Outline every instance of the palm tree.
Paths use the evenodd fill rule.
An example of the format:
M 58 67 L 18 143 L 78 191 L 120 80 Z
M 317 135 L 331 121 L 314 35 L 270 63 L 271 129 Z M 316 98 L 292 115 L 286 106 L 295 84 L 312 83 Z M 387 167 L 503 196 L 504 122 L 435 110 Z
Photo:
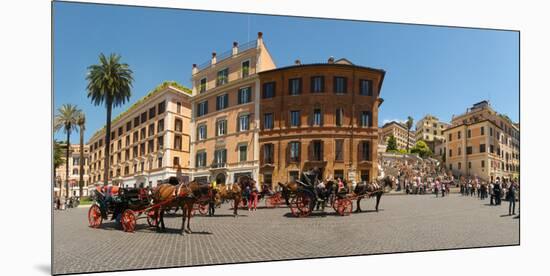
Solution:
M 112 108 L 122 105 L 130 99 L 133 78 L 132 76 L 133 72 L 129 68 L 128 64 L 120 62 L 120 55 L 112 54 L 107 58 L 102 52 L 99 56 L 100 63 L 96 65 L 92 65 L 88 67 L 89 72 L 86 78 L 88 81 L 87 89 L 88 91 L 87 95 L 95 106 L 105 104 L 106 110 L 105 144 L 104 167 L 104 185 L 106 186 L 108 183 L 110 163 L 110 148 L 111 118 Z
M 72 132 L 76 130 L 77 124 L 77 117 L 80 112 L 76 105 L 68 104 L 64 104 L 58 109 L 58 113 L 55 117 L 54 122 L 54 127 L 55 131 L 63 130 L 63 132 L 67 134 L 66 149 L 66 156 L 65 160 L 66 164 L 66 197 L 69 197 L 69 165 L 70 143 L 70 136 Z
M 408 153 L 409 151 L 409 147 L 410 133 L 410 129 L 412 128 L 414 120 L 411 116 L 408 116 L 406 123 L 407 131 L 407 138 L 406 149 Z
M 79 128 L 80 140 L 80 153 L 79 162 L 80 166 L 79 171 L 80 169 L 79 180 L 79 196 L 83 197 L 82 196 L 83 194 L 84 178 L 83 180 L 84 174 L 84 137 L 85 125 L 86 121 L 85 114 L 81 111 L 78 115 L 77 120 L 77 124 Z

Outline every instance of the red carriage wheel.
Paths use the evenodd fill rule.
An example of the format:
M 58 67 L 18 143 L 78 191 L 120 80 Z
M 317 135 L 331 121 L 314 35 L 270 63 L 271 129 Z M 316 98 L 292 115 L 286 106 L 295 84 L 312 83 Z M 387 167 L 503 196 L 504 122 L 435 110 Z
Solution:
M 102 222 L 101 210 L 97 204 L 93 204 L 90 208 L 88 214 L 89 226 L 93 228 L 99 228 Z
M 208 211 L 208 203 L 199 203 L 198 208 L 200 214 L 202 215 L 206 215 Z
M 152 209 L 148 211 L 147 212 L 147 221 L 148 225 L 152 227 L 156 227 L 158 223 L 158 218 L 157 213 L 158 215 L 158 209 Z
M 312 211 L 311 206 L 311 199 L 307 195 L 303 194 L 297 196 L 297 201 L 296 199 L 297 207 L 300 212 L 299 211 L 299 216 L 301 217 L 305 217 L 309 216 Z
M 296 197 L 293 197 L 290 202 L 289 207 L 293 216 L 297 217 L 299 214 L 299 210 L 297 206 L 297 201 Z
M 337 213 L 342 216 L 347 216 L 351 214 L 353 208 L 353 204 L 351 200 L 346 198 L 342 199 L 337 199 L 339 200 L 335 201 L 336 209 Z
M 274 208 L 276 204 L 275 201 L 276 200 L 272 197 L 267 198 L 265 201 L 267 209 L 268 208 Z
M 124 231 L 127 232 L 134 232 L 135 230 L 136 223 L 136 219 L 135 215 L 133 211 L 129 209 L 126 209 L 122 214 L 121 220 L 121 224 Z

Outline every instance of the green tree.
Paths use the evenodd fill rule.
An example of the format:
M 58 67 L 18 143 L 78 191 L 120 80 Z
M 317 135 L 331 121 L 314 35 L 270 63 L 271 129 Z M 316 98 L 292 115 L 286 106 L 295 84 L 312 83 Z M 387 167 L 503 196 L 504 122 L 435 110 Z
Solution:
M 411 153 L 415 153 L 419 154 L 420 157 L 424 158 L 432 156 L 432 152 L 431 150 L 426 143 L 422 140 L 418 141 L 417 142 L 413 148 L 411 149 Z
M 388 138 L 386 151 L 388 152 L 392 151 L 396 151 L 397 149 L 397 143 L 396 139 L 394 135 L 392 135 Z
M 409 151 L 409 147 L 410 133 L 410 129 L 412 128 L 414 121 L 414 119 L 410 116 L 409 115 L 406 122 L 407 132 L 407 138 L 406 149 L 408 153 Z
M 104 165 L 104 185 L 108 185 L 110 162 L 111 118 L 112 108 L 122 105 L 131 98 L 131 90 L 133 79 L 132 75 L 133 73 L 128 64 L 120 62 L 121 56 L 116 54 L 112 54 L 107 58 L 102 52 L 99 56 L 99 64 L 88 66 L 89 71 L 86 78 L 88 82 L 87 89 L 88 93 L 87 95 L 95 106 L 104 104 L 106 108 L 105 146 Z
M 69 197 L 69 165 L 70 143 L 70 136 L 72 132 L 76 130 L 77 124 L 77 117 L 80 112 L 76 105 L 68 104 L 64 104 L 58 109 L 57 114 L 54 119 L 54 128 L 56 132 L 62 130 L 67 135 L 66 146 L 66 156 L 65 160 L 66 164 L 66 181 L 66 197 Z
M 54 166 L 53 175 L 54 182 L 57 186 L 56 179 L 56 169 L 60 167 L 63 163 L 64 162 L 63 155 L 63 148 L 62 144 L 58 141 L 54 139 L 53 146 L 53 162 Z
M 82 197 L 83 193 L 84 179 L 84 134 L 86 121 L 85 114 L 81 111 L 78 115 L 77 120 L 77 124 L 79 128 L 80 140 L 80 149 L 79 166 L 80 164 L 79 171 L 79 196 Z

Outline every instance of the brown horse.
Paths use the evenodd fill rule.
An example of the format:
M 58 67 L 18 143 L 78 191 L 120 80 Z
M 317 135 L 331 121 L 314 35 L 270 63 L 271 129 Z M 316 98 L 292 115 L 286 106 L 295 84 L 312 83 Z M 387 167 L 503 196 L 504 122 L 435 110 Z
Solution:
M 278 185 L 281 187 L 282 191 L 281 195 L 285 200 L 286 205 L 288 206 L 290 203 L 289 201 L 290 197 L 296 193 L 298 189 L 298 184 L 294 181 L 292 181 L 288 183 L 284 183 L 278 182 Z
M 377 213 L 379 210 L 379 206 L 380 200 L 385 191 L 386 187 L 388 186 L 392 187 L 393 182 L 390 177 L 386 176 L 383 180 L 382 178 L 381 184 L 376 184 L 372 183 L 366 184 L 360 184 L 356 186 L 353 192 L 356 197 L 357 195 L 357 207 L 355 212 L 362 212 L 360 205 L 361 200 L 365 197 L 370 198 L 374 196 L 376 197 L 376 202 L 375 209 Z
M 239 204 L 242 200 L 242 191 L 241 187 L 237 184 L 232 184 L 234 185 L 221 185 L 221 186 L 217 194 L 219 199 L 234 200 L 234 216 L 238 216 L 238 206 Z
M 200 184 L 195 181 L 193 181 L 188 184 L 180 184 L 176 185 L 168 184 L 162 184 L 156 187 L 153 193 L 153 204 L 167 202 L 161 205 L 159 209 L 156 213 L 158 218 L 158 223 L 156 223 L 157 230 L 165 230 L 164 217 L 164 210 L 169 208 L 178 207 L 183 210 L 181 232 L 182 236 L 186 232 L 191 234 L 190 223 L 194 204 L 200 201 L 210 200 L 215 194 L 209 184 Z M 187 227 L 184 231 L 185 222 L 187 218 Z M 215 196 L 216 201 L 219 202 L 219 196 Z

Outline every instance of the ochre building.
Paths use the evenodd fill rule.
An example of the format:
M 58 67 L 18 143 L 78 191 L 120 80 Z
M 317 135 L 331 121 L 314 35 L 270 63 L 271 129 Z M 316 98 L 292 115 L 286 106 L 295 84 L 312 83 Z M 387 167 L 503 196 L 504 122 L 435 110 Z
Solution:
M 259 104 L 260 128 L 259 142 L 260 148 L 260 182 L 275 185 L 279 182 L 287 182 L 298 177 L 301 172 L 314 168 L 320 169 L 324 178 L 338 177 L 353 181 L 373 181 L 377 175 L 378 110 L 381 103 L 380 92 L 385 74 L 383 70 L 355 65 L 345 59 L 335 60 L 331 57 L 327 63 L 302 64 L 297 60 L 293 66 L 259 72 L 261 90 Z

